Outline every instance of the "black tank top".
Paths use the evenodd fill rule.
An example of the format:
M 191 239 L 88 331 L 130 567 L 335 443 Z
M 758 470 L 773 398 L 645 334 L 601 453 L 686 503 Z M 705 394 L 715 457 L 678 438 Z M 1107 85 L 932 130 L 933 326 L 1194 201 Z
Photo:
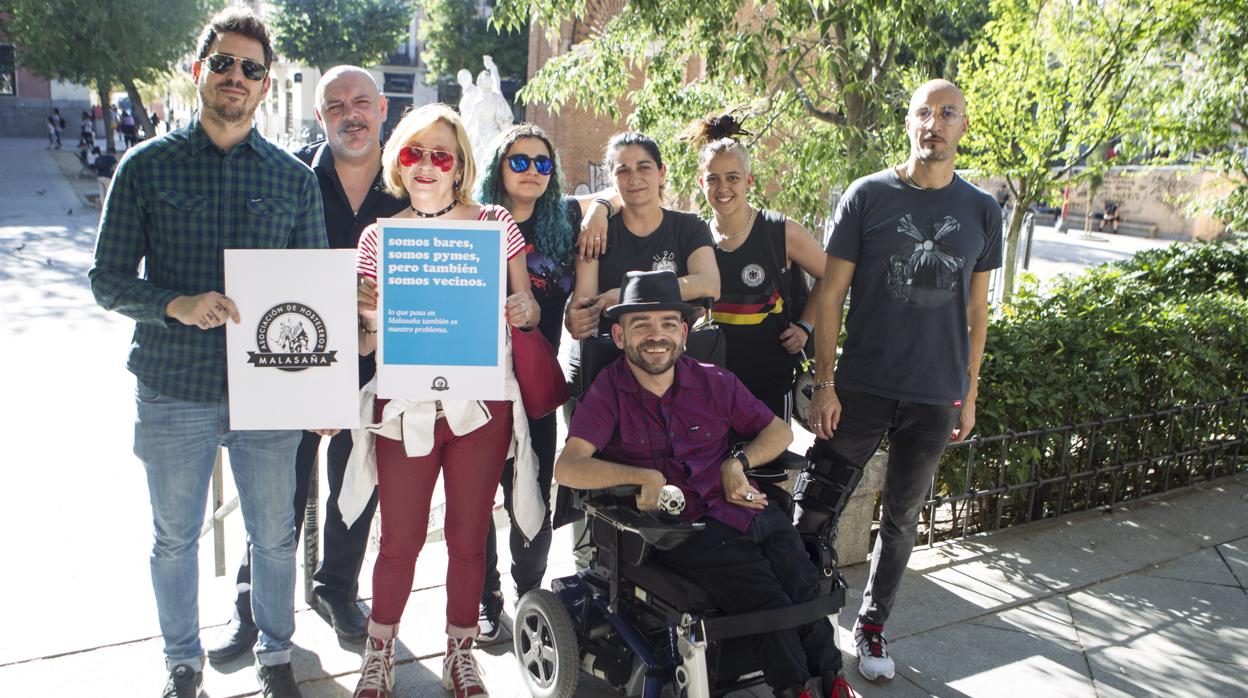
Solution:
M 789 322 L 781 287 L 781 271 L 787 260 L 785 237 L 785 215 L 761 209 L 748 236 L 741 246 L 729 253 L 716 247 L 716 259 L 720 274 L 721 294 L 713 309 L 713 317 L 724 331 L 727 343 L 726 365 L 756 396 L 789 387 L 795 360 L 781 345 L 779 337 L 787 329 Z

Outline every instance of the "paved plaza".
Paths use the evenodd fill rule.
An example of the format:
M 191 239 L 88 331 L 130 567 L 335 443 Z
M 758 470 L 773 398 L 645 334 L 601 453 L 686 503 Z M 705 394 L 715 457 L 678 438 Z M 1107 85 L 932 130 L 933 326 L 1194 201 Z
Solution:
M 0 597 L 8 600 L 0 628 L 0 696 L 156 696 L 165 677 L 147 559 L 152 536 L 143 468 L 132 455 L 134 379 L 124 368 L 133 323 L 94 305 L 86 280 L 99 212 L 81 197 L 96 185 L 39 140 L 0 139 L 0 356 L 7 493 L 0 511 L 0 556 L 9 572 L 0 577 Z M 888 632 L 899 675 L 891 683 L 869 684 L 858 677 L 852 656 L 846 654 L 848 674 L 862 696 L 1094 696 L 1248 696 L 1248 476 L 1239 476 L 1149 500 L 916 551 Z M 439 680 L 443 633 L 445 546 L 431 541 L 422 556 L 402 629 L 398 696 L 446 696 Z M 298 601 L 294 664 L 307 698 L 348 697 L 357 677 L 359 647 L 341 644 L 323 621 Z M 1043 276 L 1127 256 L 1144 247 L 1168 243 L 1121 236 L 1085 240 L 1040 229 L 1033 252 L 1033 268 Z M 230 615 L 231 576 L 215 577 L 210 536 L 201 540 L 201 618 L 207 643 Z M 495 698 L 526 696 L 507 640 L 481 652 L 486 684 Z M 206 670 L 203 696 L 255 696 L 258 689 L 250 661 L 244 659 Z M 847 608 L 839 618 L 841 649 L 851 648 L 849 632 L 867 570 L 860 564 L 843 570 L 851 588 Z M 556 532 L 549 576 L 563 576 L 573 569 L 568 528 Z M 226 522 L 228 567 L 233 568 L 242 549 L 241 519 L 235 514 Z M 615 696 L 605 685 L 583 677 L 579 696 Z M 361 596 L 370 597 L 371 554 L 362 577 Z

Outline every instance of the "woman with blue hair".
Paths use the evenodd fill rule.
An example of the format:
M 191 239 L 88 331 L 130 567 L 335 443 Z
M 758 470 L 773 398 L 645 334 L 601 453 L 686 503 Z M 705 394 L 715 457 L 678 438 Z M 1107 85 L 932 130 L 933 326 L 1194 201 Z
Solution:
M 481 203 L 500 205 L 509 210 L 525 239 L 526 260 L 533 293 L 542 311 L 538 328 L 557 352 L 560 342 L 564 307 L 574 287 L 574 274 L 578 245 L 589 251 L 605 239 L 608 215 L 620 205 L 611 191 L 579 197 L 564 196 L 556 151 L 546 133 L 536 125 L 521 123 L 502 133 L 489 161 L 482 168 L 475 195 Z M 554 413 L 530 422 L 530 439 L 539 464 L 539 487 L 546 504 L 546 516 L 539 535 L 527 542 L 513 521 L 510 536 L 513 575 L 518 597 L 542 585 L 551 541 L 550 495 L 556 446 L 556 418 Z M 478 640 L 490 640 L 498 637 L 503 601 L 498 564 L 496 532 L 492 521 L 486 546 L 486 576 L 482 597 Z M 505 507 L 512 513 L 512 482 L 516 472 L 509 461 L 502 475 Z

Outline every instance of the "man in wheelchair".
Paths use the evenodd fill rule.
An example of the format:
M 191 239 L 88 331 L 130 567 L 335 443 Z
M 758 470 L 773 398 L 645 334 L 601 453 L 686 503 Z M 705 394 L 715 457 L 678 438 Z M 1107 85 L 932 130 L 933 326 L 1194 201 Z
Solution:
M 655 551 L 652 557 L 703 589 L 721 613 L 730 615 L 769 612 L 773 616 L 820 595 L 821 572 L 812 561 L 789 515 L 748 478 L 751 465 L 768 463 L 781 454 L 792 439 L 792 431 L 726 370 L 682 356 L 689 323 L 698 310 L 682 301 L 675 274 L 662 272 L 629 272 L 622 287 L 622 301 L 605 312 L 615 322 L 611 335 L 626 355 L 604 369 L 581 400 L 569 428 L 569 438 L 555 466 L 555 480 L 568 487 L 591 490 L 627 485 L 640 486 L 635 505 L 641 511 L 657 511 L 665 484 L 678 488 L 686 503 L 680 518 L 702 528 L 671 549 Z M 748 637 L 750 651 L 777 696 L 818 698 L 853 694 L 841 675 L 842 661 L 833 626 L 824 614 L 816 620 Z M 733 436 L 750 440 L 729 454 Z

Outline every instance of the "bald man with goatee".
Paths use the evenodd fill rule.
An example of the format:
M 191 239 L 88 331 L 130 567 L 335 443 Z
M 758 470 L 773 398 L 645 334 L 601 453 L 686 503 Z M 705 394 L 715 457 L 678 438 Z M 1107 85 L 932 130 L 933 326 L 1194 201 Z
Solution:
M 387 193 L 381 185 L 381 131 L 388 115 L 387 103 L 372 74 L 360 67 L 344 65 L 329 69 L 317 83 L 315 115 L 326 139 L 306 146 L 293 154 L 314 171 L 320 190 L 329 247 L 353 250 L 363 229 L 380 218 L 391 217 L 409 205 Z M 367 547 L 369 531 L 377 501 L 375 493 L 353 526 L 345 525 L 337 503 L 352 445 L 351 431 L 342 431 L 331 437 L 327 450 L 326 468 L 329 491 L 322 523 L 323 557 L 314 575 L 312 608 L 331 625 L 341 640 L 361 643 L 367 634 L 367 620 L 357 601 L 358 579 Z M 252 560 L 250 546 L 238 571 L 234 616 L 208 652 L 209 659 L 217 663 L 228 662 L 249 650 L 258 632 L 251 613 Z M 322 435 L 305 431 L 295 453 L 296 485 L 293 505 L 297 530 L 301 525 Z M 365 385 L 376 372 L 372 355 L 359 358 L 360 383 Z
M 853 182 L 839 202 L 827 248 L 828 262 L 818 303 L 817 340 L 818 369 L 811 418 L 817 439 L 814 454 L 829 481 L 853 484 L 886 435 L 889 441 L 881 527 L 871 558 L 871 567 L 854 632 L 861 674 L 869 680 L 891 679 L 896 671 L 883 634 L 916 538 L 918 519 L 932 477 L 948 442 L 968 438 L 974 426 L 979 367 L 984 348 L 988 313 L 987 295 L 990 272 L 1002 265 L 1001 208 L 992 196 L 955 174 L 956 147 L 969 127 L 965 98 L 956 84 L 934 79 L 914 91 L 905 120 L 911 153 L 906 161 Z M 836 350 L 843 319 L 847 340 L 838 360 Z

